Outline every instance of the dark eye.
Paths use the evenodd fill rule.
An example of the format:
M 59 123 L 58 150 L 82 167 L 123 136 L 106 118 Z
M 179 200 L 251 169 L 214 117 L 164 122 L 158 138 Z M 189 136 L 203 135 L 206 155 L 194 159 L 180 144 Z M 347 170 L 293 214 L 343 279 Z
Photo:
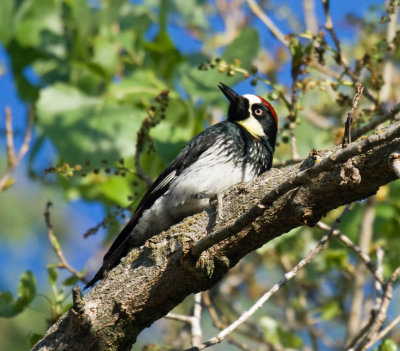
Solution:
M 254 110 L 254 114 L 257 116 L 262 116 L 263 114 L 263 110 L 259 108 Z

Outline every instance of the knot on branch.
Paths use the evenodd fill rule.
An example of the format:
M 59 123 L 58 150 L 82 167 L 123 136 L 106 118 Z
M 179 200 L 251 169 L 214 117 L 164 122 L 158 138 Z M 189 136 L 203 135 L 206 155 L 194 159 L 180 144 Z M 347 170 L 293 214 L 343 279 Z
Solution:
M 393 153 L 389 156 L 389 160 L 395 173 L 398 179 L 399 177 L 400 179 L 400 153 L 398 152 L 394 152 L 396 153 Z
M 361 182 L 361 176 L 359 170 L 353 164 L 352 159 L 348 159 L 342 166 L 340 170 L 340 176 L 341 180 L 339 184 L 339 185 L 356 184 L 360 184 Z
M 73 305 L 70 311 L 71 311 L 72 317 L 70 321 L 72 329 L 79 331 L 86 330 L 90 329 L 91 323 L 89 318 L 85 312 L 85 304 L 82 298 L 81 291 L 78 284 L 77 287 L 72 289 L 72 293 Z
M 299 169 L 303 171 L 312 167 L 322 159 L 323 154 L 322 152 L 315 149 L 312 149 L 309 154 L 307 158 L 303 161 Z

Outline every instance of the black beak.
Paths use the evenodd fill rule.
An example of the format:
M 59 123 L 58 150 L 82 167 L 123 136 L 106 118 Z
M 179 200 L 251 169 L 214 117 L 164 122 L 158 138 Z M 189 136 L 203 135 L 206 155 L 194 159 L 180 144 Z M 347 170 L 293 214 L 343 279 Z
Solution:
M 231 103 L 237 102 L 240 96 L 235 91 L 225 84 L 221 82 L 218 85 L 219 88 L 222 92 L 228 99 L 230 102 Z

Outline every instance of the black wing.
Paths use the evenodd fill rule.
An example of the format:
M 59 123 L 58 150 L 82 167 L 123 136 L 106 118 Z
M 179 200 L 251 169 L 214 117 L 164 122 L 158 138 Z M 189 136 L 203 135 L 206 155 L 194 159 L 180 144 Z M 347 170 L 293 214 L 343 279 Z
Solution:
M 181 172 L 192 164 L 207 150 L 214 144 L 221 133 L 225 133 L 225 128 L 229 122 L 221 122 L 207 129 L 196 136 L 192 139 L 169 165 L 158 177 L 146 193 L 140 202 L 134 213 L 119 235 L 115 240 L 106 254 L 103 259 L 103 265 L 93 278 L 85 287 L 85 289 L 95 284 L 98 280 L 102 279 L 105 272 L 110 270 L 118 265 L 122 257 L 126 256 L 129 251 L 135 246 L 129 244 L 130 235 L 137 224 L 143 212 L 151 207 L 158 198 L 159 198 L 168 190 L 171 183 Z

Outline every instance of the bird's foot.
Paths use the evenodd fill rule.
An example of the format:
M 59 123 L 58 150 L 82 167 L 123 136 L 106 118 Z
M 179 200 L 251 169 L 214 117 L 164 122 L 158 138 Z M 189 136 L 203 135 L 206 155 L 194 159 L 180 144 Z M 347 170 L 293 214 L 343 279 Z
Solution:
M 210 206 L 215 206 L 217 212 L 218 218 L 222 220 L 223 218 L 222 212 L 223 210 L 223 200 L 222 193 L 211 193 L 199 192 L 201 193 L 196 193 L 192 195 L 192 198 L 199 199 L 206 199 L 208 198 L 210 202 Z

